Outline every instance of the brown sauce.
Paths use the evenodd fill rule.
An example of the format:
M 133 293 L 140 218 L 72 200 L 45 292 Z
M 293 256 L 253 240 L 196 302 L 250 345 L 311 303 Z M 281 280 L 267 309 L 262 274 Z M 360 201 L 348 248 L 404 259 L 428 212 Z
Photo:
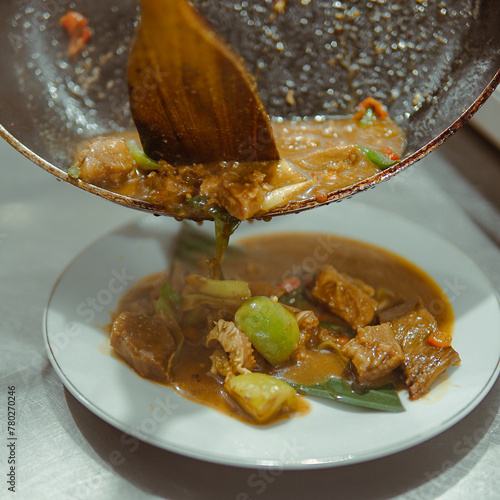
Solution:
M 241 257 L 237 263 L 225 262 L 226 277 L 238 277 L 243 280 L 272 282 L 279 283 L 294 275 L 300 267 L 312 272 L 325 264 L 331 264 L 339 271 L 362 280 L 374 288 L 384 288 L 394 293 L 395 299 L 403 302 L 419 296 L 426 307 L 435 317 L 440 329 L 452 333 L 454 317 L 452 308 L 445 294 L 430 276 L 415 265 L 402 257 L 373 245 L 346 238 L 329 235 L 314 234 L 281 234 L 277 236 L 260 236 L 237 241 L 237 245 L 243 245 L 249 250 L 248 254 Z
M 394 254 L 371 245 L 344 238 L 321 234 L 281 234 L 279 235 L 254 237 L 237 241 L 237 245 L 245 248 L 246 252 L 224 263 L 225 278 L 243 280 L 249 282 L 264 282 L 276 285 L 304 270 L 310 273 L 327 264 L 331 264 L 339 271 L 361 280 L 376 289 L 386 289 L 391 291 L 391 299 L 394 303 L 403 302 L 418 296 L 435 317 L 441 330 L 453 333 L 453 310 L 443 291 L 427 274 L 408 261 Z M 175 389 L 182 396 L 248 422 L 249 418 L 227 394 L 223 387 L 223 377 L 210 374 L 211 362 L 209 358 L 212 350 L 205 346 L 205 339 L 208 332 L 201 327 L 185 329 L 185 341 L 178 361 L 167 384 Z M 351 377 L 344 360 L 334 351 L 324 349 L 318 350 L 317 344 L 307 351 L 307 356 L 299 361 L 292 359 L 273 369 L 257 352 L 257 371 L 262 371 L 291 382 L 310 384 L 333 377 Z M 152 314 L 153 302 L 158 296 L 161 283 L 166 279 L 166 273 L 162 272 L 145 278 L 125 293 L 113 317 L 125 311 Z M 296 414 L 305 415 L 308 410 L 308 404 L 302 396 Z M 401 378 L 397 374 L 387 378 L 402 387 Z M 278 418 L 287 418 L 289 414 L 283 414 Z
M 365 125 L 357 118 L 320 118 L 311 120 L 275 121 L 272 126 L 281 160 L 266 162 L 247 162 L 223 161 L 205 164 L 174 166 L 160 161 L 161 168 L 154 170 L 143 169 L 132 160 L 124 142 L 111 145 L 99 140 L 81 145 L 77 153 L 76 165 L 79 178 L 125 196 L 161 205 L 180 218 L 199 215 L 200 205 L 193 205 L 192 200 L 200 197 L 205 200 L 203 211 L 208 207 L 220 207 L 239 220 L 243 220 L 262 215 L 287 203 L 307 199 L 324 199 L 331 192 L 358 182 L 379 172 L 379 168 L 366 157 L 357 146 L 361 146 L 382 152 L 388 150 L 401 157 L 405 148 L 405 135 L 394 121 L 385 116 L 374 119 L 369 125 Z M 140 141 L 136 133 L 115 136 L 119 139 Z

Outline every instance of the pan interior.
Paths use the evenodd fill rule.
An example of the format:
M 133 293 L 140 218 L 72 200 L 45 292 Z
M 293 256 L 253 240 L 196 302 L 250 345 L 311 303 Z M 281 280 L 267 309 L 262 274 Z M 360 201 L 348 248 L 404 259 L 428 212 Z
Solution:
M 373 96 L 387 105 L 391 114 L 408 134 L 408 155 L 420 150 L 459 119 L 487 88 L 500 66 L 500 33 L 495 19 L 500 19 L 500 3 L 494 0 L 480 1 L 466 0 L 416 1 L 376 0 L 351 2 L 315 0 L 290 1 L 192 0 L 213 25 L 242 55 L 257 81 L 259 90 L 270 116 L 278 117 L 350 114 L 365 96 Z M 5 104 L 0 109 L 0 122 L 8 133 L 27 148 L 56 167 L 66 170 L 71 164 L 75 144 L 91 136 L 132 127 L 125 78 L 128 51 L 139 15 L 138 1 L 134 0 L 80 0 L 76 8 L 88 18 L 94 35 L 81 54 L 69 58 L 66 52 L 68 39 L 58 20 L 75 3 L 67 1 L 49 2 L 41 0 L 3 0 L 0 5 L 0 40 L 7 49 L 1 52 L 0 97 Z M 145 85 L 154 83 L 154 71 L 145 77 Z

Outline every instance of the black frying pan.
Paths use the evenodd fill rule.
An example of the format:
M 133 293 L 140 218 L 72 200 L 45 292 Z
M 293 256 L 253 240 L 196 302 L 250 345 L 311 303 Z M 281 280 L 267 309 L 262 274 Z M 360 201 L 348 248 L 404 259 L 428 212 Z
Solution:
M 327 202 L 336 201 L 370 187 L 404 169 L 435 148 L 467 121 L 492 92 L 500 80 L 500 3 L 496 0 L 344 1 L 286 0 L 284 11 L 278 12 L 276 0 L 192 0 L 221 34 L 241 53 L 257 80 L 262 98 L 270 115 L 282 117 L 350 114 L 364 97 L 371 95 L 382 101 L 408 135 L 408 150 L 402 162 L 364 181 L 331 194 Z M 132 125 L 127 99 L 125 75 L 128 51 L 138 18 L 138 3 L 134 0 L 81 0 L 73 7 L 89 19 L 93 35 L 82 54 L 71 57 L 66 56 L 67 38 L 58 21 L 74 2 L 63 0 L 3 0 L 0 4 L 0 42 L 2 47 L 0 81 L 0 132 L 11 144 L 36 163 L 63 180 L 75 183 L 85 190 L 135 208 L 161 213 L 162 207 L 124 197 L 70 178 L 65 171 L 71 165 L 75 144 L 99 133 L 130 129 Z M 312 200 L 275 210 L 271 215 L 314 207 L 318 203 Z M 292 106 L 286 100 L 291 91 L 296 103 Z

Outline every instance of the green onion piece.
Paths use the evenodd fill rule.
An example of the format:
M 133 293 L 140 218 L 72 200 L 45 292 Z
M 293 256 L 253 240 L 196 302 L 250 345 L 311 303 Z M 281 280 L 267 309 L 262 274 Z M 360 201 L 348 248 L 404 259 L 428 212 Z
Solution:
M 377 116 L 372 107 L 368 107 L 365 112 L 363 116 L 359 122 L 360 126 L 365 127 L 369 126 L 373 124 L 377 118 Z
M 191 275 L 186 278 L 186 285 L 196 293 L 208 295 L 215 297 L 226 298 L 233 298 L 246 299 L 250 297 L 251 293 L 248 285 L 245 281 L 227 280 L 217 280 L 207 279 L 198 275 Z
M 67 171 L 68 174 L 71 178 L 78 179 L 80 175 L 80 168 L 76 165 L 72 165 Z
M 202 195 L 197 195 L 192 197 L 185 200 L 185 204 L 190 207 L 198 211 L 202 211 L 206 209 L 208 201 L 208 198 Z
M 181 309 L 182 312 L 191 311 L 202 306 L 207 306 L 213 309 L 218 308 L 231 309 L 235 312 L 247 299 L 237 297 L 233 298 L 228 298 L 203 294 L 184 294 Z M 206 316 L 206 309 L 205 314 Z
M 339 402 L 381 411 L 396 412 L 405 411 L 395 386 L 391 383 L 375 388 L 371 388 L 361 387 L 338 378 L 331 378 L 325 382 L 308 386 L 299 384 L 291 384 L 298 392 L 306 395 L 324 398 Z
M 145 154 L 137 145 L 135 141 L 131 140 L 126 143 L 134 160 L 139 168 L 145 170 L 157 170 L 163 167 L 161 164 L 155 161 Z
M 183 301 L 182 296 L 175 291 L 168 283 L 169 282 L 164 282 L 161 288 L 160 293 L 159 299 L 155 303 L 155 310 L 160 313 L 164 313 L 169 315 L 173 315 L 180 307 Z
M 210 305 L 214 307 L 228 306 L 237 308 L 252 295 L 247 283 L 243 281 L 227 280 L 215 280 L 207 279 L 199 275 L 191 275 L 186 278 L 186 285 L 188 286 L 190 293 L 183 295 L 182 311 L 192 310 L 202 305 Z
M 301 286 L 295 290 L 288 292 L 284 294 L 279 298 L 279 302 L 283 304 L 289 305 L 294 307 L 302 309 L 307 306 L 307 299 L 306 301 L 307 292 L 305 287 Z
M 246 281 L 224 280 L 212 280 L 196 274 L 192 274 L 186 278 L 186 284 L 190 291 L 182 296 L 182 302 L 181 311 L 190 311 L 204 305 L 212 307 L 230 307 L 236 310 L 252 295 Z
M 379 152 L 364 146 L 358 145 L 359 149 L 374 166 L 381 170 L 384 170 L 400 162 L 398 160 L 392 160 L 383 154 Z

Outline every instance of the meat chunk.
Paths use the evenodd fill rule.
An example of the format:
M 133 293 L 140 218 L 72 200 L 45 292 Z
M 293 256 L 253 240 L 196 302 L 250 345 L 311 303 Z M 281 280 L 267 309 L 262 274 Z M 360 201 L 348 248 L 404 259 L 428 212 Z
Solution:
M 240 167 L 240 170 L 226 171 L 221 174 L 213 175 L 206 178 L 202 183 L 200 189 L 200 194 L 208 197 L 214 201 L 214 203 L 224 208 L 232 215 L 240 220 L 245 220 L 251 217 L 259 211 L 266 194 L 270 189 L 264 184 L 265 174 L 257 170 L 247 172 Z
M 123 312 L 113 321 L 110 344 L 122 358 L 141 376 L 160 381 L 165 381 L 169 379 L 171 361 L 176 350 L 176 343 L 164 320 L 158 317 L 151 317 L 133 313 Z
M 295 314 L 296 319 L 300 330 L 308 330 L 317 328 L 319 325 L 319 319 L 313 311 L 309 310 L 298 310 Z
M 225 377 L 238 374 L 249 373 L 254 369 L 256 362 L 253 353 L 252 345 L 248 338 L 243 332 L 235 323 L 221 319 L 215 325 L 207 337 L 207 347 L 216 347 L 211 357 L 212 363 L 211 373 L 220 374 Z
M 231 363 L 228 355 L 221 345 L 216 345 L 210 357 L 212 364 L 210 372 L 215 375 L 219 374 L 225 377 L 236 375 L 235 370 Z
M 327 306 L 332 312 L 346 321 L 351 327 L 356 328 L 365 326 L 371 323 L 374 318 L 377 308 L 377 301 L 372 298 L 374 291 L 370 286 L 345 274 L 339 273 L 336 269 L 331 266 L 325 266 L 317 277 L 311 294 L 319 301 Z
M 362 328 L 358 328 L 356 337 L 345 344 L 342 349 L 343 354 L 350 359 L 356 370 L 358 380 L 362 383 L 372 382 L 377 380 L 388 374 L 398 367 L 404 359 L 403 350 L 395 338 L 391 326 L 387 323 L 375 326 L 369 326 Z
M 436 320 L 424 306 L 420 300 L 414 300 L 380 313 L 380 321 L 388 321 L 392 328 L 396 339 L 402 347 L 405 357 L 403 366 L 407 384 L 409 388 L 410 399 L 417 399 L 427 393 L 435 379 L 451 366 L 460 362 L 459 354 L 451 347 L 439 348 L 428 345 L 427 340 L 429 335 L 437 331 L 438 327 Z
M 76 164 L 80 172 L 79 178 L 85 181 L 98 186 L 107 186 L 105 185 L 117 186 L 124 183 L 127 179 L 129 174 L 135 166 L 135 162 L 125 141 L 121 139 L 112 137 L 102 137 L 94 140 L 79 155 L 77 159 Z
M 319 327 L 319 319 L 313 311 L 309 310 L 302 310 L 286 305 L 286 309 L 293 313 L 297 321 L 299 328 L 300 337 L 299 338 L 299 342 L 293 354 L 294 359 L 298 362 L 306 357 L 306 345 L 308 341 L 312 336 L 316 335 Z

